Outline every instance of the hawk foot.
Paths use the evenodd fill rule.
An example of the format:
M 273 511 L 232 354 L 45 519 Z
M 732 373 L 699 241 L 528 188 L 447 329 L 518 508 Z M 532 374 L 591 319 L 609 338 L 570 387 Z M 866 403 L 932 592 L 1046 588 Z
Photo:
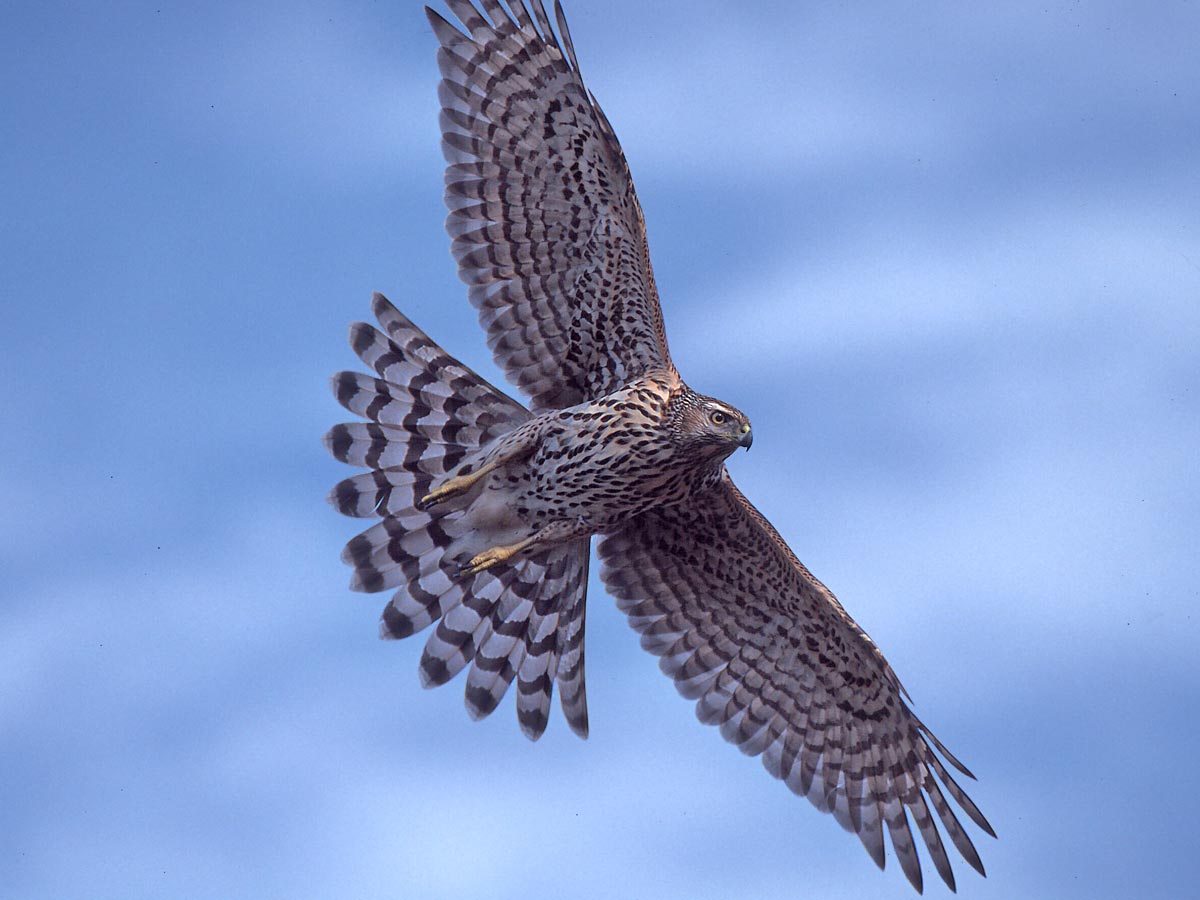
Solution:
M 460 476 L 454 476 L 420 499 L 417 504 L 418 510 L 425 511 L 446 500 L 467 491 L 497 467 L 498 463 L 494 462 L 488 464 L 473 472 Z
M 475 556 L 461 568 L 461 573 L 465 576 L 474 575 L 498 564 L 506 562 L 535 542 L 535 538 L 527 538 L 513 545 L 490 548 Z

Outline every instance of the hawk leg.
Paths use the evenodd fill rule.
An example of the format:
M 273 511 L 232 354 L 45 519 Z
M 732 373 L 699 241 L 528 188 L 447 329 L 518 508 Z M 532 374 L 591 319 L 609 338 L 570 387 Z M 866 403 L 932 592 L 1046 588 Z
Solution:
M 502 460 L 494 460 L 467 474 L 450 478 L 441 485 L 419 500 L 417 506 L 419 510 L 424 511 L 450 498 L 467 491 L 502 464 Z
M 462 567 L 461 572 L 464 576 L 475 575 L 495 565 L 507 562 L 532 546 L 562 543 L 576 538 L 590 536 L 591 528 L 582 522 L 561 520 L 545 526 L 529 537 L 510 545 L 490 548 L 476 555 Z
M 493 566 L 507 561 L 536 542 L 536 535 L 512 545 L 493 547 L 473 557 L 462 569 L 462 575 L 474 575 Z
M 536 419 L 519 427 L 504 437 L 489 450 L 482 465 L 473 471 L 451 477 L 418 501 L 417 508 L 423 512 L 445 501 L 468 491 L 496 469 L 527 456 L 534 451 L 540 438 L 541 422 Z

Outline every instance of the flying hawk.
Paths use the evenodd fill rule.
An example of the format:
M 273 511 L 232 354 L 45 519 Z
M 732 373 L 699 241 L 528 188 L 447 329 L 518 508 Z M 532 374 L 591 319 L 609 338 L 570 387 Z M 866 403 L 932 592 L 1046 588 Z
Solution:
M 346 515 L 379 519 L 344 548 L 356 591 L 395 591 L 382 614 L 381 635 L 401 639 L 435 624 L 419 666 L 425 685 L 443 684 L 465 668 L 467 710 L 476 718 L 490 714 L 515 679 L 519 726 L 533 740 L 545 731 L 555 682 L 567 722 L 582 737 L 588 730 L 584 669 L 584 620 L 591 537 L 598 534 L 602 581 L 700 718 L 857 836 L 882 869 L 885 827 L 908 880 L 920 891 L 922 879 L 910 818 L 947 886 L 956 884 L 936 822 L 973 869 L 985 870 L 950 801 L 989 835 L 993 830 L 938 757 L 971 776 L 909 709 L 903 687 L 877 647 L 735 486 L 723 463 L 738 447 L 750 447 L 753 433 L 747 417 L 732 405 L 691 390 L 671 361 L 648 252 L 644 219 L 620 145 L 606 117 L 583 83 L 567 24 L 556 1 L 557 32 L 540 0 L 447 1 L 462 30 L 427 8 L 439 45 L 441 122 L 450 246 L 497 361 L 530 401 L 526 409 L 451 357 L 379 294 L 373 300 L 380 329 L 360 322 L 351 328 L 351 346 L 375 375 L 342 372 L 333 379 L 337 400 L 364 420 L 335 426 L 325 440 L 335 458 L 367 470 L 336 485 L 330 499 Z

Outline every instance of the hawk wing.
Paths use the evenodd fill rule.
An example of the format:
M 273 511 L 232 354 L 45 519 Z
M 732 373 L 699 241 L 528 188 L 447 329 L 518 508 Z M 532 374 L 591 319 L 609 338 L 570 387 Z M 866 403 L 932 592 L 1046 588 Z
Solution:
M 495 357 L 511 381 L 529 396 L 533 411 L 570 406 L 614 390 L 647 371 L 671 366 L 648 253 L 644 220 L 624 156 L 610 124 L 582 82 L 566 22 L 557 1 L 555 7 L 561 44 L 540 1 L 509 0 L 507 11 L 497 0 L 480 0 L 488 20 L 468 0 L 446 0 L 467 31 L 465 35 L 428 7 L 426 12 L 439 41 L 441 122 L 446 169 L 447 228 L 458 265 Z
M 914 821 L 942 878 L 954 889 L 953 873 L 929 807 L 935 811 L 947 835 L 968 863 L 982 874 L 982 863 L 946 798 L 948 794 L 978 826 L 994 836 L 991 827 L 934 753 L 935 747 L 956 769 L 973 778 L 907 707 L 902 686 L 879 650 L 828 590 L 804 566 L 724 472 L 722 482 L 687 503 L 644 513 L 601 542 L 602 578 L 641 635 L 643 647 L 661 657 L 660 665 L 684 696 L 697 701 L 697 716 L 750 756 L 761 754 L 766 769 L 856 834 L 881 869 L 885 860 L 883 829 L 887 829 L 900 864 L 911 883 L 921 891 L 921 871 L 908 819 Z

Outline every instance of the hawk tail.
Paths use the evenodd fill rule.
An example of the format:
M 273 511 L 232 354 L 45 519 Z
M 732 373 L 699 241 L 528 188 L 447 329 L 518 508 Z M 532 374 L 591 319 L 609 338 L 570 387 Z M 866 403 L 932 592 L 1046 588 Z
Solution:
M 337 460 L 367 469 L 336 484 L 328 499 L 344 515 L 381 519 L 348 543 L 342 558 L 354 568 L 351 589 L 369 592 L 397 589 L 381 615 L 381 637 L 403 639 L 436 623 L 420 663 L 420 676 L 426 686 L 442 685 L 470 663 L 465 701 L 472 718 L 482 718 L 496 708 L 514 679 L 517 684 L 517 714 L 523 733 L 535 740 L 547 725 L 553 685 L 557 681 L 564 713 L 572 730 L 585 737 L 588 729 L 583 664 L 584 611 L 590 550 L 587 538 L 560 545 L 509 566 L 465 577 L 445 550 L 471 530 L 461 508 L 422 510 L 416 505 L 436 479 L 456 469 L 465 458 L 530 418 L 529 412 L 444 351 L 379 293 L 372 304 L 383 331 L 363 322 L 351 326 L 350 341 L 356 353 L 377 376 L 342 371 L 333 377 L 334 394 L 344 407 L 369 421 L 336 425 L 325 437 L 326 446 Z

